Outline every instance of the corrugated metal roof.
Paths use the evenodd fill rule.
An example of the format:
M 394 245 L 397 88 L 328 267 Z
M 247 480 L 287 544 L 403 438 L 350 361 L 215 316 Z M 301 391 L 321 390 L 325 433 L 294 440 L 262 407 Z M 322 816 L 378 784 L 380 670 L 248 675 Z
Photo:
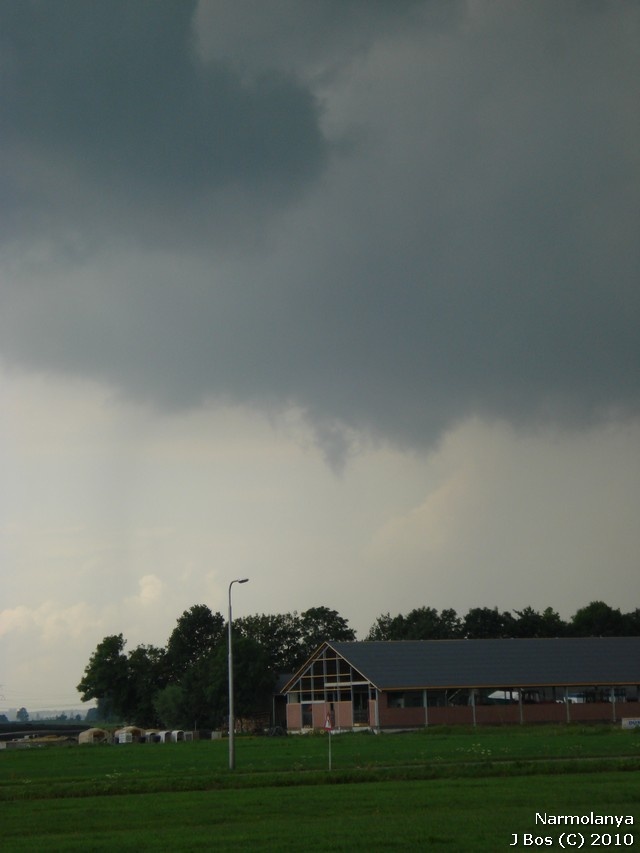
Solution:
M 640 684 L 640 637 L 594 638 L 504 639 L 376 642 L 333 642 L 327 643 L 380 690 L 459 687 L 555 685 L 559 686 Z

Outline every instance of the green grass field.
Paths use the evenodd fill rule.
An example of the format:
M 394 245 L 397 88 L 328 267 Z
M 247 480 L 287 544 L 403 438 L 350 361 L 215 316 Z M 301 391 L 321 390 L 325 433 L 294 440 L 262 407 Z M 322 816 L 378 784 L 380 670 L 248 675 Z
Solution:
M 288 850 L 419 849 L 480 851 L 507 850 L 516 835 L 519 843 L 510 849 L 533 849 L 526 836 L 549 838 L 556 847 L 563 827 L 535 825 L 535 813 L 631 815 L 640 822 L 640 736 L 611 728 L 538 727 L 517 729 L 439 730 L 404 735 L 343 735 L 332 737 L 332 771 L 328 770 L 328 735 L 236 739 L 237 771 L 227 770 L 227 741 L 170 744 L 34 748 L 0 752 L 0 801 L 3 851 L 34 850 Z M 593 834 L 607 829 L 606 846 L 640 846 L 640 834 L 635 825 L 618 827 L 580 826 L 587 847 Z

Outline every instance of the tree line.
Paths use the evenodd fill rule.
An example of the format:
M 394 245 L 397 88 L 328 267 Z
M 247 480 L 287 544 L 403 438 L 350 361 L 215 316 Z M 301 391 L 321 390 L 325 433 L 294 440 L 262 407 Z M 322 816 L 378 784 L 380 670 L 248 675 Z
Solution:
M 439 612 L 430 606 L 417 608 L 404 615 L 400 614 L 393 617 L 388 613 L 378 617 L 366 636 L 367 640 L 467 639 L 610 636 L 640 636 L 640 608 L 625 614 L 601 601 L 595 601 L 576 611 L 569 621 L 565 621 L 549 606 L 541 612 L 529 607 L 519 610 L 499 612 L 498 608 L 478 607 L 470 609 L 464 617 L 460 617 L 454 609 L 445 609 Z
M 126 641 L 122 634 L 104 637 L 91 656 L 78 687 L 83 701 L 97 699 L 99 720 L 126 721 L 145 726 L 165 726 L 171 728 L 217 728 L 225 723 L 228 705 L 228 625 L 223 615 L 201 604 L 182 612 L 164 648 L 143 644 L 125 653 Z M 463 618 L 452 609 L 420 607 L 392 617 L 388 612 L 377 617 L 364 641 L 509 638 L 580 636 L 640 636 L 640 608 L 626 614 L 598 600 L 576 611 L 568 622 L 549 606 L 541 612 L 529 607 L 519 610 L 499 612 L 498 608 L 471 608 Z M 354 641 L 357 634 L 338 612 L 322 605 L 306 611 L 273 615 L 257 614 L 233 620 L 235 688 L 233 692 L 238 719 L 253 717 L 271 707 L 271 699 L 279 674 L 295 672 L 324 640 Z

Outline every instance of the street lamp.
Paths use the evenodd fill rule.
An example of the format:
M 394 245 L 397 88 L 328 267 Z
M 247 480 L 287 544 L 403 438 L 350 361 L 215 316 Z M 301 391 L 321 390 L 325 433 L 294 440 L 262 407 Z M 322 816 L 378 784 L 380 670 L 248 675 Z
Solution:
M 228 589 L 228 682 L 229 704 L 229 769 L 234 771 L 235 767 L 234 732 L 235 723 L 234 718 L 233 670 L 232 641 L 232 615 L 231 592 L 234 583 L 245 583 L 250 579 L 246 578 L 232 580 Z

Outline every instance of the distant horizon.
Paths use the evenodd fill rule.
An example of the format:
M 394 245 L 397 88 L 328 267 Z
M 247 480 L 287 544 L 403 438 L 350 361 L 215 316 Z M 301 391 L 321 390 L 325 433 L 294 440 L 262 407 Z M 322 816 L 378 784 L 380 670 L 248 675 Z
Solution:
M 84 719 L 89 711 L 98 707 L 94 704 L 86 707 L 82 706 L 75 706 L 61 707 L 53 709 L 49 708 L 31 710 L 24 706 L 29 714 L 29 721 L 44 719 L 53 719 L 64 714 L 68 716 L 74 716 L 79 715 Z M 16 717 L 19 708 L 11 708 L 4 710 L 0 707 L 0 715 L 6 716 L 10 722 L 20 722 Z M 13 712 L 13 717 L 10 713 Z

